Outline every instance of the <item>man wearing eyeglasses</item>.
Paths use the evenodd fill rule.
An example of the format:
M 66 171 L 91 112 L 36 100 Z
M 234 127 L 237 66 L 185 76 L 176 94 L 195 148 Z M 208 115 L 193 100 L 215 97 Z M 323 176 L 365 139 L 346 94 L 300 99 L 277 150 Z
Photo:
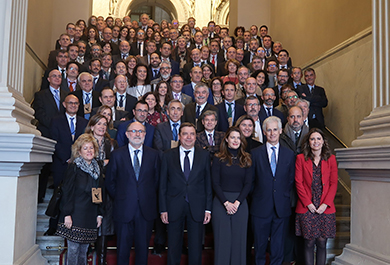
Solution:
M 117 237 L 117 265 L 125 265 L 129 264 L 130 252 L 134 241 L 135 249 L 135 264 L 147 264 L 149 242 L 151 237 L 154 220 L 158 217 L 157 202 L 157 193 L 160 171 L 160 159 L 157 151 L 149 147 L 144 144 L 147 133 L 147 130 L 142 123 L 135 121 L 126 126 L 125 133 L 127 141 L 124 146 L 112 152 L 109 163 L 107 167 L 105 183 L 107 190 L 114 200 L 114 211 L 113 216 Z M 141 102 L 136 109 L 143 109 Z
M 274 89 L 270 88 L 266 88 L 263 92 L 262 98 L 263 102 L 261 106 L 259 114 L 261 125 L 262 126 L 264 120 L 269 117 L 271 116 L 275 116 L 279 118 L 281 120 L 283 127 L 285 123 L 286 123 L 284 115 L 278 110 L 274 107 L 275 105 L 274 103 L 276 98 Z
M 145 42 L 144 43 L 145 37 L 145 31 L 141 28 L 139 28 L 136 33 L 136 41 L 134 41 L 131 45 L 130 54 L 136 56 L 145 56 L 147 53 Z
M 123 122 L 118 126 L 116 138 L 117 141 L 119 146 L 123 146 L 127 144 L 126 132 L 129 124 L 134 122 L 136 121 L 140 123 L 145 126 L 146 133 L 145 138 L 144 145 L 148 146 L 149 147 L 153 147 L 153 138 L 155 127 L 145 122 L 147 117 L 148 111 L 148 106 L 146 102 L 142 100 L 141 100 L 136 103 L 134 108 L 133 111 L 134 118 L 128 121 Z
M 171 77 L 172 67 L 170 62 L 166 61 L 162 62 L 161 62 L 159 66 L 159 76 L 151 81 L 151 85 L 153 86 L 153 92 L 160 81 L 164 81 L 170 83 L 171 81 Z
M 70 36 L 69 37 L 69 44 L 72 43 L 74 43 L 74 36 L 76 32 L 76 26 L 72 23 L 68 23 L 66 26 L 66 35 Z M 56 41 L 55 50 L 62 49 L 63 44 L 62 46 L 61 42 L 61 35 L 60 38 Z
M 183 78 L 179 75 L 176 75 L 172 76 L 170 84 L 172 89 L 172 94 L 173 98 L 178 100 L 184 104 L 185 105 L 192 102 L 192 98 L 189 95 L 182 93 L 182 89 L 184 84 L 184 82 Z
M 287 83 L 289 79 L 289 71 L 286 69 L 281 69 L 277 71 L 277 85 L 273 87 L 273 89 L 275 93 L 276 98 L 274 102 L 274 107 L 275 107 L 279 105 L 279 100 L 282 86 L 286 84 L 288 84 Z
M 62 80 L 61 87 L 64 91 L 71 92 L 81 89 L 78 83 L 77 82 L 77 78 L 79 74 L 79 64 L 75 62 L 69 62 L 66 67 L 66 78 Z

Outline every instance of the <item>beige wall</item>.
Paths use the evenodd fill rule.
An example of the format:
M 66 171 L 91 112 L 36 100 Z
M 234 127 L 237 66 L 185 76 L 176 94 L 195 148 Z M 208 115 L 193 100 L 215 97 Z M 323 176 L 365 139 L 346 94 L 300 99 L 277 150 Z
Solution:
M 260 26 L 264 24 L 269 25 L 271 21 L 271 0 L 255 0 L 257 1 L 249 0 L 230 0 L 229 25 L 230 31 L 230 35 L 234 36 L 233 35 L 235 27 L 239 26 L 243 26 L 248 29 L 254 24 Z
M 329 101 L 327 108 L 324 109 L 325 121 L 326 125 L 345 143 L 350 147 L 352 141 L 363 133 L 359 130 L 359 123 L 365 117 L 369 115 L 372 109 L 372 36 L 371 34 L 350 45 L 347 43 L 343 49 L 327 58 L 309 66 L 315 69 L 317 77 L 316 84 L 324 87 Z
M 289 50 L 294 65 L 301 65 L 319 56 L 326 51 L 358 33 L 371 25 L 371 0 L 331 0 L 321 1 L 303 0 L 297 1 L 280 0 L 271 2 L 271 20 L 269 33 L 274 39 L 282 42 L 284 47 Z

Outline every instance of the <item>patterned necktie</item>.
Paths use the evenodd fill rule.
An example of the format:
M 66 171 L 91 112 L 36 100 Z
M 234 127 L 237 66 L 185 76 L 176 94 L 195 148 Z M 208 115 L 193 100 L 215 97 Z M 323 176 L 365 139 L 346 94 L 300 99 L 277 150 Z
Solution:
M 299 132 L 295 132 L 295 143 L 297 146 L 299 137 Z
M 185 152 L 184 165 L 184 171 L 183 171 L 186 178 L 186 180 L 188 180 L 190 173 L 190 161 L 188 156 L 191 151 L 183 151 Z
M 232 118 L 232 114 L 233 112 L 232 107 L 233 103 L 231 103 L 227 102 L 228 106 L 228 110 L 227 115 L 228 113 L 228 118 Z
M 120 95 L 119 103 L 119 107 L 121 107 L 122 109 L 124 101 L 123 98 L 124 100 L 124 95 Z
M 208 136 L 209 137 L 208 140 L 209 146 L 214 146 L 213 142 L 213 138 L 211 133 L 209 133 Z
M 86 97 L 85 100 L 85 104 L 89 104 L 91 100 L 90 95 L 91 97 L 90 93 L 86 93 L 85 96 Z
M 198 119 L 200 115 L 200 107 L 202 106 L 198 105 L 197 107 L 196 114 L 196 118 Z
M 177 129 L 178 123 L 173 123 L 172 133 L 173 139 L 174 141 L 178 141 L 178 134 Z
M 176 100 L 180 100 L 179 97 L 179 93 L 174 93 L 174 97 Z
M 60 101 L 59 90 L 54 89 L 54 93 L 55 93 L 54 97 L 58 110 L 60 109 Z
M 72 135 L 73 135 L 74 137 L 75 133 L 74 119 L 76 119 L 74 117 L 70 117 L 70 121 L 71 125 L 70 130 Z
M 273 176 L 275 176 L 276 168 L 276 151 L 275 153 L 276 147 L 272 146 L 271 149 L 272 149 L 271 160 L 271 168 Z
M 134 169 L 137 182 L 139 178 L 140 168 L 140 162 L 138 156 L 138 152 L 139 154 L 140 150 L 134 150 Z

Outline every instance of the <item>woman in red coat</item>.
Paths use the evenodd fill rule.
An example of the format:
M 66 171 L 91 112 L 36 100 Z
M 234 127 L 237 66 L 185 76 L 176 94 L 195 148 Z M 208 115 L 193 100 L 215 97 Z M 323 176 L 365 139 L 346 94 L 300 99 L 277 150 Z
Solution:
M 326 138 L 320 129 L 312 128 L 304 138 L 302 146 L 303 153 L 298 155 L 296 161 L 296 173 L 295 177 L 298 196 L 298 200 L 296 210 L 296 235 L 305 237 L 305 261 L 306 265 L 314 265 L 314 245 L 317 245 L 316 258 L 316 265 L 325 265 L 326 259 L 326 246 L 327 238 L 334 238 L 336 231 L 336 224 L 334 198 L 337 190 L 338 176 L 337 162 L 334 155 L 332 155 Z

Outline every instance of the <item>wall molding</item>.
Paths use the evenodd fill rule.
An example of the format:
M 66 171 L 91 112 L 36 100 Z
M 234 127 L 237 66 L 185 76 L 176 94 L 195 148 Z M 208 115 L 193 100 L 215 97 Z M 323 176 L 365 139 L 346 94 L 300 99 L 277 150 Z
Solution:
M 47 66 L 35 52 L 30 45 L 26 42 L 26 51 L 39 66 L 44 70 L 48 69 L 47 68 Z
M 331 49 L 327 51 L 320 56 L 310 61 L 305 64 L 303 64 L 302 69 L 305 69 L 311 67 L 316 64 L 322 61 L 345 49 L 370 35 L 372 35 L 372 27 L 369 27 L 355 35 L 341 43 L 337 45 Z

